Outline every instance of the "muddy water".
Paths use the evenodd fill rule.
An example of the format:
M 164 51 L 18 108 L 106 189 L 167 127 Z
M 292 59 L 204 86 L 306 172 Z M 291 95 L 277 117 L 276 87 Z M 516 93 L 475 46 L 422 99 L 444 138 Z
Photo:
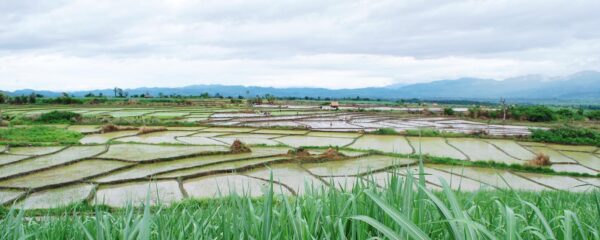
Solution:
M 128 137 L 123 138 L 119 139 L 119 142 L 130 142 L 150 144 L 154 144 L 169 143 L 176 144 L 181 143 L 174 138 L 177 137 L 192 135 L 195 131 L 162 131 L 160 132 L 156 132 Z
M 193 136 L 189 137 L 179 137 L 178 136 L 177 141 L 187 144 L 196 145 L 225 145 L 225 143 L 206 137 L 198 137 Z
M 131 204 L 135 206 L 138 206 L 145 203 L 148 196 L 150 197 L 150 204 L 155 205 L 160 204 L 164 204 L 168 205 L 169 203 L 183 199 L 183 195 L 179 188 L 179 184 L 175 181 L 158 181 L 156 182 L 146 182 L 121 184 L 104 187 L 104 186 L 99 189 L 96 194 L 96 201 L 101 204 L 105 204 L 116 207 L 122 207 Z
M 287 130 L 269 129 L 262 129 L 255 131 L 252 133 L 263 134 L 272 134 L 291 135 L 303 135 L 308 133 L 310 131 L 304 130 Z
M 550 166 L 554 171 L 561 172 L 566 172 L 583 173 L 587 173 L 592 175 L 596 175 L 599 172 L 582 166 L 578 164 L 554 164 Z
M 0 165 L 2 165 L 19 161 L 30 157 L 31 156 L 21 155 L 4 154 L 0 154 Z
M 13 200 L 21 194 L 23 193 L 23 191 L 9 190 L 0 190 L 0 204 L 4 204 L 8 202 Z
M 208 174 L 215 171 L 225 170 L 230 171 L 240 168 L 257 165 L 261 167 L 267 167 L 263 164 L 266 164 L 283 160 L 287 159 L 276 155 L 276 157 L 272 157 L 253 159 L 245 160 L 215 164 L 203 167 L 199 167 L 190 169 L 184 169 L 172 172 L 161 174 L 154 176 L 157 178 L 171 178 L 182 177 L 197 174 Z
M 297 193 L 302 194 L 314 187 L 322 186 L 322 182 L 312 176 L 307 172 L 294 163 L 287 164 L 280 164 L 274 165 L 269 169 L 267 168 L 252 170 L 243 173 L 243 174 L 254 177 L 265 179 L 269 180 L 271 172 L 273 175 L 273 180 L 281 183 L 289 187 Z
M 217 127 L 210 127 L 212 128 L 207 128 L 200 131 L 207 132 L 226 132 L 224 133 L 231 132 L 250 132 L 256 130 L 256 128 L 235 128 Z
M 44 171 L 38 172 L 20 177 L 8 179 L 9 180 L 0 181 L 0 186 L 5 187 L 11 187 L 34 188 L 57 184 L 66 183 L 75 181 L 107 172 L 116 169 L 130 165 L 129 163 L 117 162 L 118 161 L 95 160 L 86 160 L 59 168 L 49 169 Z
M 311 163 L 303 164 L 302 166 L 314 174 L 321 176 L 339 176 L 354 175 L 386 168 L 393 166 L 398 166 L 410 164 L 415 162 L 415 160 L 409 159 L 402 159 L 393 157 L 374 155 L 371 156 L 361 157 L 360 158 L 344 160 L 330 161 L 319 163 Z
M 529 173 L 515 173 L 518 175 L 534 181 L 553 188 L 558 190 L 575 191 L 586 191 L 590 190 L 594 188 L 593 186 L 582 186 L 586 184 L 576 179 L 576 178 L 565 176 L 548 175 Z
M 426 181 L 438 186 L 442 186 L 442 183 L 440 179 L 444 179 L 449 186 L 454 190 L 471 191 L 476 191 L 482 189 L 493 189 L 493 186 L 467 178 L 461 175 L 460 176 L 460 172 L 456 173 L 449 171 L 443 171 L 428 167 L 424 167 Z M 414 167 L 410 169 L 414 174 L 418 173 L 418 169 Z
M 172 146 L 156 145 L 134 144 L 117 144 L 115 145 L 111 145 L 108 152 L 99 156 L 101 158 L 119 159 L 133 161 L 146 161 L 158 158 L 166 158 L 183 156 L 193 154 L 197 154 L 205 152 L 225 152 L 229 150 L 227 147 L 221 146 Z
M 356 138 L 362 135 L 359 133 L 353 133 L 335 132 L 321 132 L 315 131 L 307 134 L 308 136 L 327 137 L 347 138 Z
M 421 137 L 423 138 L 415 137 L 407 137 L 407 138 L 411 144 L 415 149 L 417 155 L 419 152 L 419 141 L 421 144 L 421 149 L 423 154 L 428 154 L 432 156 L 444 157 L 448 157 L 458 159 L 467 160 L 466 156 L 446 143 L 444 138 L 428 137 Z
M 15 174 L 27 172 L 67 163 L 76 160 L 91 157 L 100 153 L 105 150 L 105 146 L 74 146 L 57 153 L 23 161 L 11 165 L 0 167 L 0 177 L 10 176 Z
M 284 137 L 275 139 L 277 141 L 282 143 L 293 147 L 310 146 L 337 146 L 341 147 L 349 144 L 353 142 L 353 139 L 345 138 L 339 138 L 321 137 L 299 136 L 288 136 Z
M 231 195 L 229 194 L 235 194 L 245 196 L 253 196 L 251 197 L 261 196 L 266 189 L 268 183 L 264 181 L 236 174 L 224 174 L 222 175 L 218 175 L 194 179 L 184 182 L 184 187 L 190 197 L 197 198 L 212 198 Z M 279 185 L 274 185 L 274 189 L 275 193 L 281 193 Z M 284 193 L 288 193 L 287 192 L 284 188 Z
M 413 153 L 413 149 L 406 139 L 401 136 L 395 136 L 373 135 L 364 135 L 356 140 L 353 144 L 348 147 L 352 148 L 366 150 L 378 150 L 384 152 L 394 153 L 409 154 Z
M 50 147 L 11 147 L 9 151 L 6 153 L 21 155 L 35 156 L 39 155 L 43 155 L 53 153 L 65 148 L 64 146 L 52 146 Z
M 94 134 L 88 135 L 81 139 L 79 143 L 86 144 L 101 144 L 106 143 L 111 140 L 117 138 L 136 135 L 139 132 L 136 130 L 130 130 L 126 131 L 121 131 L 106 133 L 98 134 Z
M 596 169 L 594 170 L 600 171 L 600 157 L 591 153 L 579 152 L 562 151 L 560 152 L 571 158 L 576 160 L 580 164 L 585 166 L 589 168 Z
M 547 147 L 528 147 L 530 150 L 536 153 L 542 153 L 550 157 L 550 162 L 555 163 L 576 163 L 576 161 L 572 159 L 558 151 Z
M 512 140 L 490 139 L 485 139 L 485 141 L 495 145 L 496 146 L 509 155 L 518 159 L 526 161 L 527 160 L 533 159 L 535 156 L 532 152 L 526 149 Z
M 454 174 L 461 175 L 480 182 L 496 187 L 506 189 L 533 190 L 537 191 L 547 189 L 543 186 L 530 181 L 513 174 L 508 171 L 485 168 L 465 167 L 457 166 L 435 165 L 427 165 L 427 166 L 435 169 L 453 173 Z
M 17 206 L 22 207 L 26 209 L 32 209 L 47 208 L 65 206 L 69 204 L 83 201 L 90 195 L 94 185 L 88 184 L 80 184 L 71 186 L 48 190 L 34 193 L 28 196 L 25 200 L 18 203 Z
M 450 144 L 459 149 L 469 157 L 471 161 L 478 161 L 476 160 L 485 161 L 490 160 L 498 162 L 503 162 L 508 164 L 515 163 L 522 163 L 522 161 L 513 158 L 501 151 L 493 145 L 484 141 L 478 139 L 468 138 L 448 138 L 447 140 Z
M 598 148 L 594 146 L 581 146 L 567 145 L 551 144 L 547 144 L 547 147 L 557 150 L 572 151 L 576 151 L 587 152 L 591 153 L 597 150 Z
M 95 179 L 96 182 L 108 182 L 126 179 L 130 179 L 141 178 L 163 172 L 186 168 L 196 167 L 208 164 L 239 159 L 269 156 L 279 154 L 283 154 L 287 152 L 287 148 L 256 148 L 250 153 L 217 155 L 193 157 L 170 161 L 139 165 L 127 170 L 117 172 L 113 174 Z

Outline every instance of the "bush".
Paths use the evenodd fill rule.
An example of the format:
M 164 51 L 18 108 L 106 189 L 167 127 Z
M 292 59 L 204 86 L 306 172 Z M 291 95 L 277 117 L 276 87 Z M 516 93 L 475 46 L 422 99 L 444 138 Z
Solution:
M 53 111 L 51 112 L 45 113 L 41 115 L 36 119 L 35 120 L 36 122 L 47 123 L 71 123 L 76 122 L 81 120 L 81 114 L 65 111 Z
M 595 111 L 590 111 L 590 112 L 586 114 L 586 117 L 591 120 L 600 120 L 600 110 L 593 110 Z
M 549 108 L 545 106 L 519 106 L 515 107 L 508 108 L 512 118 L 518 120 L 527 120 L 533 122 L 547 122 L 551 121 L 556 120 L 555 113 Z
M 444 115 L 451 116 L 455 115 L 454 114 L 454 112 L 453 108 L 449 107 L 447 107 L 443 109 Z
M 591 129 L 570 127 L 563 127 L 559 128 L 547 130 L 539 129 L 531 129 L 532 134 L 531 139 L 535 141 L 554 143 L 589 145 L 593 145 L 600 146 L 600 131 L 595 130 Z
M 373 134 L 384 135 L 397 135 L 398 133 L 395 129 L 391 128 L 381 128 L 373 132 Z

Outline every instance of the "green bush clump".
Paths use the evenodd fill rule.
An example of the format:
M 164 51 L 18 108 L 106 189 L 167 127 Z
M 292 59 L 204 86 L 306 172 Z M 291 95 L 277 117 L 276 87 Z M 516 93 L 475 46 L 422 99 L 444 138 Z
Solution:
M 45 113 L 41 115 L 36 119 L 35 120 L 36 122 L 47 123 L 69 123 L 76 122 L 80 120 L 81 120 L 81 115 L 77 113 L 65 111 L 54 111 L 46 113 Z
M 20 144 L 41 143 L 49 143 L 72 144 L 76 144 L 83 136 L 81 133 L 53 127 L 45 126 L 33 126 L 29 127 L 10 128 L 0 129 L 0 142 L 18 145 Z
M 568 144 L 593 145 L 600 146 L 600 131 L 595 130 L 591 129 L 571 127 L 560 127 L 562 128 L 548 129 L 550 130 L 538 129 L 531 129 L 532 134 L 531 137 L 532 140 L 542 142 L 557 143 Z
M 600 110 L 593 110 L 595 111 L 591 111 L 586 114 L 586 117 L 591 120 L 600 120 Z
M 557 118 L 553 110 L 545 106 L 517 106 L 509 108 L 509 112 L 513 119 L 522 120 L 527 120 L 533 122 L 547 122 L 556 120 Z
M 384 135 L 397 135 L 398 133 L 395 129 L 391 128 L 381 128 L 373 132 L 373 134 Z

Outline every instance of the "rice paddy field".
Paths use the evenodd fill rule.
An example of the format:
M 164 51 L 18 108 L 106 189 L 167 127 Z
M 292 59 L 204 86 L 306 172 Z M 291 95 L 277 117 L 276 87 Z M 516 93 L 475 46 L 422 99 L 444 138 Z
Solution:
M 230 108 L 196 109 L 189 107 L 173 108 L 68 108 L 94 118 L 120 121 L 181 122 L 186 124 L 169 124 L 157 131 L 145 132 L 131 129 L 101 133 L 102 125 L 53 124 L 47 126 L 81 133 L 77 144 L 41 143 L 13 146 L 8 143 L 0 147 L 0 202 L 4 207 L 0 222 L 0 239 L 34 238 L 39 239 L 103 239 L 126 238 L 157 239 L 359 239 L 371 238 L 398 239 L 600 239 L 600 149 L 595 146 L 550 144 L 524 141 L 506 137 L 528 135 L 528 128 L 519 126 L 491 125 L 445 118 L 402 118 L 382 113 L 337 112 L 292 106 L 284 108 L 265 108 L 258 111 Z M 373 131 L 383 127 L 399 130 L 429 128 L 458 133 L 485 130 L 492 138 L 456 137 L 426 137 L 395 135 L 376 135 Z M 54 109 L 16 108 L 3 109 L 3 113 L 14 117 L 31 116 Z M 549 157 L 550 165 L 542 168 L 531 167 L 527 163 L 541 153 Z M 245 144 L 251 151 L 239 151 L 231 147 L 238 140 Z

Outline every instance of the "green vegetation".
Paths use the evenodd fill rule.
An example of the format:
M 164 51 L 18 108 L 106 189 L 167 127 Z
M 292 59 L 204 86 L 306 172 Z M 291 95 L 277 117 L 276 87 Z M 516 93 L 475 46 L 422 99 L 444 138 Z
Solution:
M 279 190 L 270 185 L 263 197 L 254 199 L 247 196 L 234 195 L 219 199 L 189 200 L 169 206 L 134 208 L 130 206 L 122 209 L 111 209 L 104 207 L 75 206 L 56 210 L 26 212 L 14 208 L 4 212 L 0 222 L 0 231 L 6 239 L 244 239 L 367 239 L 372 238 L 403 239 L 597 239 L 600 232 L 600 192 L 577 193 L 558 191 L 536 193 L 532 192 L 490 190 L 473 192 L 453 192 L 443 180 L 443 192 L 426 189 L 423 174 L 418 177 L 400 178 L 395 175 L 388 179 L 385 187 L 379 188 L 369 180 L 356 183 L 351 191 L 339 191 L 328 188 L 312 190 L 301 196 L 291 197 L 275 194 Z M 25 216 L 41 216 L 35 220 L 26 220 Z
M 35 122 L 44 123 L 73 123 L 78 121 L 82 119 L 80 114 L 67 111 L 52 111 L 47 113 L 41 114 L 37 119 L 36 117 Z
M 405 135 L 409 136 L 413 136 L 434 137 L 460 137 L 475 136 L 479 134 L 473 134 L 457 133 L 440 131 L 436 129 L 426 128 L 418 130 L 419 129 L 408 129 L 405 131 Z
M 544 142 L 555 143 L 570 144 L 591 145 L 600 146 L 600 131 L 591 129 L 571 127 L 561 127 L 557 128 L 548 130 L 538 129 L 531 129 L 532 134 L 531 139 L 535 141 Z
M 423 157 L 425 162 L 428 163 L 450 165 L 460 166 L 467 167 L 477 167 L 499 169 L 509 170 L 521 172 L 538 173 L 550 175 L 570 176 L 575 177 L 600 177 L 600 174 L 592 175 L 587 173 L 569 172 L 558 172 L 548 167 L 534 166 L 522 164 L 509 164 L 500 162 L 492 161 L 468 161 L 457 159 L 450 158 L 446 157 L 441 157 L 427 156 L 427 155 Z M 419 156 L 410 156 L 413 158 L 417 158 Z
M 395 129 L 391 128 L 381 128 L 373 132 L 372 133 L 372 134 L 385 135 L 395 135 L 399 134 Z
M 595 111 L 591 111 L 586 114 L 586 117 L 590 119 L 591 120 L 600 120 L 600 110 L 593 110 Z
M 81 133 L 53 127 L 45 126 L 31 126 L 29 127 L 20 127 L 16 128 L 12 127 L 8 128 L 0 128 L 0 142 L 15 145 L 20 145 L 34 143 L 47 143 L 70 144 L 77 144 L 83 136 Z

